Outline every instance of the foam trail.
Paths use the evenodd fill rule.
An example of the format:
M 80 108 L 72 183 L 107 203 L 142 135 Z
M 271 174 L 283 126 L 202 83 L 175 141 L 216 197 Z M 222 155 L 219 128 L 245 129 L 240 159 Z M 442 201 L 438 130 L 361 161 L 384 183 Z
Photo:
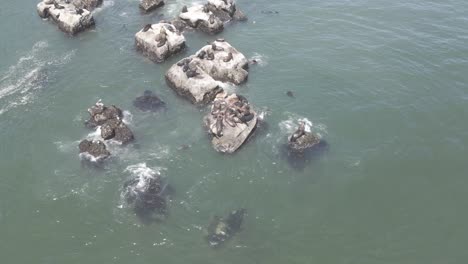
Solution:
M 20 105 L 25 105 L 29 103 L 34 99 L 35 95 L 34 91 L 41 88 L 46 85 L 50 77 L 51 67 L 63 65 L 69 62 L 75 53 L 74 50 L 61 55 L 51 54 L 48 50 L 48 43 L 45 41 L 39 41 L 33 45 L 33 47 L 24 56 L 20 57 L 15 65 L 10 66 L 8 70 L 1 75 L 0 80 L 0 115 Z

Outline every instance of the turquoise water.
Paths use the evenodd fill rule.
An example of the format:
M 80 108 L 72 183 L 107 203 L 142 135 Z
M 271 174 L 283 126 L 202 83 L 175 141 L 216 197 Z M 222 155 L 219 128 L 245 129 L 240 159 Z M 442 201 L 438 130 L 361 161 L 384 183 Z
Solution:
M 220 36 L 210 36 L 199 33 L 187 33 L 188 50 L 163 64 L 154 64 L 134 51 L 133 35 L 145 24 L 174 16 L 183 5 L 192 1 L 168 0 L 165 7 L 149 15 L 140 15 L 136 0 L 107 1 L 96 14 L 97 28 L 72 38 L 60 33 L 55 26 L 38 18 L 33 0 L 11 1 L 0 4 L 0 29 L 3 33 L 0 50 L 0 253 L 3 263 L 216 263 L 409 263 L 464 263 L 468 257 L 467 171 L 468 109 L 468 2 L 459 0 L 439 1 L 364 0 L 352 1 L 253 1 L 239 0 L 238 4 L 249 17 L 249 22 L 230 24 Z M 267 112 L 266 127 L 235 155 L 221 155 L 213 151 L 202 125 L 203 110 L 174 95 L 164 82 L 164 73 L 176 60 L 194 53 L 206 42 L 221 36 L 248 57 L 260 57 L 262 64 L 251 68 L 248 83 L 234 89 L 247 97 L 259 110 Z M 137 142 L 124 148 L 113 147 L 114 158 L 101 169 L 82 165 L 78 156 L 77 143 L 91 133 L 83 125 L 89 107 L 99 99 L 130 112 L 128 118 Z M 144 225 L 121 200 L 122 183 L 132 175 L 126 168 L 142 163 L 154 170 L 160 170 L 176 191 L 167 222 Z M 328 150 L 321 151 L 302 169 L 293 168 L 280 153 L 290 122 L 299 118 L 307 118 L 328 143 Z M 241 206 L 248 210 L 243 230 L 222 248 L 213 251 L 204 240 L 204 230 L 213 214 L 221 215 Z M 168 105 L 166 113 L 143 113 L 132 107 L 132 100 L 146 89 L 154 90 Z M 295 92 L 295 99 L 285 96 L 287 89 Z M 192 145 L 189 150 L 178 150 L 182 144 Z M 261 11 L 279 11 L 278 15 Z

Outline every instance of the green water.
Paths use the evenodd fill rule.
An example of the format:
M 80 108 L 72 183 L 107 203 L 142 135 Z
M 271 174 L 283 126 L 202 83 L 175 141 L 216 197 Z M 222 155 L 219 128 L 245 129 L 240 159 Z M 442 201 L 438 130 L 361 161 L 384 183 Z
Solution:
M 134 50 L 133 35 L 144 25 L 175 14 L 188 1 L 168 0 L 165 7 L 149 15 L 140 15 L 136 0 L 109 1 L 95 14 L 97 28 L 72 38 L 60 33 L 55 26 L 38 18 L 33 0 L 4 0 L 0 5 L 0 203 L 0 258 L 4 264 L 103 263 L 357 263 L 460 264 L 468 259 L 468 178 L 467 152 L 468 132 L 468 2 L 460 0 L 432 1 L 401 0 L 255 1 L 239 0 L 238 4 L 250 18 L 248 22 L 228 25 L 218 37 L 187 32 L 188 50 L 161 65 L 150 62 Z M 259 56 L 263 63 L 251 68 L 248 83 L 235 89 L 247 97 L 257 109 L 267 111 L 266 127 L 235 155 L 227 156 L 214 152 L 202 126 L 203 111 L 175 95 L 164 82 L 164 72 L 176 61 L 195 52 L 206 42 L 222 36 L 248 57 Z M 86 109 L 101 98 L 105 103 L 114 104 L 131 113 L 130 126 L 136 137 L 135 145 L 114 149 L 114 158 L 101 169 L 83 166 L 78 155 L 77 143 L 91 133 L 82 125 L 87 116 Z M 176 190 L 167 222 L 144 225 L 121 200 L 122 185 L 131 175 L 125 168 L 140 163 L 161 171 Z M 293 168 L 280 153 L 287 133 L 286 124 L 298 118 L 307 118 L 328 143 L 328 150 L 317 153 L 304 169 Z M 242 230 L 222 248 L 214 250 L 203 240 L 204 230 L 213 214 L 223 214 L 241 206 L 249 211 Z M 143 113 L 132 107 L 132 100 L 146 89 L 154 90 L 169 105 L 166 113 Z M 287 89 L 295 92 L 295 99 L 285 96 Z M 181 144 L 192 145 L 189 150 L 178 150 Z M 261 11 L 279 11 L 279 14 L 266 14 Z

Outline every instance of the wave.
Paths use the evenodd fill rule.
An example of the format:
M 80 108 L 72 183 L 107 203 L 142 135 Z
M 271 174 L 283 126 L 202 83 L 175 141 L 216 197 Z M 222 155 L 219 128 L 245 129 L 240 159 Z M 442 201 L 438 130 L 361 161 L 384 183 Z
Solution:
M 55 67 L 63 65 L 69 62 L 76 52 L 73 50 L 64 54 L 55 55 L 48 51 L 48 42 L 44 41 L 39 41 L 23 56 L 19 58 L 16 64 L 9 67 L 7 71 L 1 74 L 0 81 L 0 115 L 18 106 L 27 104 L 33 101 L 35 95 L 34 91 L 46 86 L 51 76 L 51 67 Z

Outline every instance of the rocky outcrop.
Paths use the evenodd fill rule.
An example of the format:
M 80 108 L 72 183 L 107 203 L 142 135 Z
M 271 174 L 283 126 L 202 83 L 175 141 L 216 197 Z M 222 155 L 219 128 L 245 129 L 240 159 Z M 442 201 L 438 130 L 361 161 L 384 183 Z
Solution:
M 90 119 L 86 123 L 87 126 L 93 128 L 99 126 L 101 131 L 101 136 L 104 140 L 108 140 L 112 139 L 121 143 L 122 144 L 126 144 L 134 140 L 134 136 L 132 132 L 128 127 L 123 121 L 123 115 L 122 110 L 115 106 L 106 106 L 99 100 L 95 105 L 88 109 L 90 115 Z
M 155 9 L 164 5 L 164 0 L 140 0 L 140 4 L 139 5 L 141 9 L 145 12 L 149 12 L 154 10 Z
M 143 95 L 138 97 L 133 101 L 133 105 L 137 108 L 141 110 L 146 112 L 148 111 L 155 112 L 166 108 L 166 104 L 157 96 L 151 91 L 146 90 Z
M 215 216 L 209 225 L 207 230 L 208 234 L 206 238 L 210 246 L 214 247 L 218 247 L 222 245 L 225 241 L 229 239 L 241 230 L 243 219 L 246 213 L 246 209 L 239 209 L 231 212 L 225 219 L 218 216 Z
M 234 94 L 228 96 L 224 94 L 220 94 L 215 99 L 210 112 L 204 119 L 204 122 L 210 133 L 213 137 L 212 144 L 215 150 L 224 153 L 233 153 L 242 146 L 257 127 L 258 119 L 257 113 L 251 109 L 249 102 L 242 96 Z
M 86 140 L 81 141 L 79 145 L 79 148 L 80 156 L 84 157 L 89 160 L 92 161 L 101 161 L 107 158 L 111 155 L 109 151 L 108 151 L 104 142 L 100 141 L 101 140 L 93 141 L 88 140 L 84 139 Z
M 208 2 L 206 5 L 210 11 L 224 22 L 226 22 L 232 20 L 244 21 L 248 19 L 247 18 L 245 14 L 240 10 L 237 7 L 234 0 L 208 0 Z
M 207 33 L 214 34 L 221 32 L 224 28 L 223 22 L 208 9 L 205 5 L 198 4 L 192 6 L 188 8 L 185 5 L 179 16 L 180 19 L 185 22 L 187 26 L 200 30 Z
M 153 61 L 158 62 L 162 62 L 172 55 L 179 52 L 185 48 L 185 38 L 175 26 L 169 23 L 159 23 L 157 24 L 148 24 L 143 29 L 136 33 L 135 40 L 136 49 L 142 52 L 142 53 Z
M 321 143 L 321 142 L 320 138 L 309 131 L 306 131 L 305 125 L 304 122 L 300 122 L 299 125 L 298 129 L 288 138 L 288 146 L 290 150 L 291 151 L 297 153 L 302 153 L 307 150 L 312 148 L 317 145 Z
M 181 11 L 178 18 L 173 23 L 181 30 L 186 27 L 197 29 L 210 34 L 215 34 L 224 30 L 224 23 L 232 20 L 243 21 L 247 20 L 246 15 L 241 11 L 237 7 L 233 0 L 209 0 L 205 5 L 197 4 L 190 7 L 184 6 Z
M 44 0 L 37 5 L 37 9 L 38 13 L 41 18 L 48 18 L 55 22 L 61 30 L 67 33 L 71 34 L 75 34 L 84 30 L 90 27 L 94 26 L 95 22 L 91 12 L 87 9 L 82 8 L 75 5 L 64 0 Z
M 182 60 L 171 67 L 166 74 L 166 80 L 170 87 L 174 89 L 178 94 L 187 98 L 192 102 L 198 104 L 205 104 L 211 102 L 217 94 L 223 91 L 221 83 L 228 82 L 236 84 L 240 84 L 246 81 L 248 76 L 248 61 L 244 55 L 238 51 L 227 42 L 222 39 L 220 39 L 206 46 L 199 50 L 196 54 Z

